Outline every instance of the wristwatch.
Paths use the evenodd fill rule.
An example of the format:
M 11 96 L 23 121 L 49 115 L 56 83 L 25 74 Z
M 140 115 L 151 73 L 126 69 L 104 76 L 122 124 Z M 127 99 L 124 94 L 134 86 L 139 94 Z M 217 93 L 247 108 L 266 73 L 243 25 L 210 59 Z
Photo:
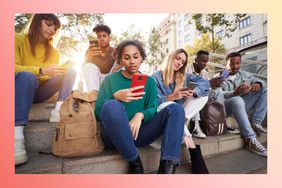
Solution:
M 43 72 L 42 68 L 39 68 L 39 75 L 44 75 Z

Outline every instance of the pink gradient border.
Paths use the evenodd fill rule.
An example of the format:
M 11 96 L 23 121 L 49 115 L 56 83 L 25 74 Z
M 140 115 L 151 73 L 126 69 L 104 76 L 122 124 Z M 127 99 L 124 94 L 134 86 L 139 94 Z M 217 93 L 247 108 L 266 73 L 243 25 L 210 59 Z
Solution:
M 281 10 L 282 4 L 277 0 L 268 1 L 258 0 L 182 0 L 169 1 L 157 0 L 145 0 L 141 1 L 133 0 L 81 0 L 77 1 L 65 0 L 50 1 L 28 0 L 10 0 L 4 4 L 2 3 L 0 10 L 1 26 L 1 50 L 0 77 L 1 88 L 0 107 L 1 126 L 0 137 L 0 180 L 2 187 L 27 187 L 31 188 L 59 187 L 122 187 L 126 188 L 151 187 L 231 187 L 268 187 L 272 188 L 277 187 L 282 187 L 281 175 L 282 163 L 280 158 L 281 150 L 281 139 L 282 127 L 280 123 L 279 113 L 281 104 L 279 97 L 281 90 L 278 86 L 281 86 L 281 60 L 278 56 L 280 52 L 282 42 L 281 31 L 281 21 L 282 15 Z M 106 13 L 166 13 L 171 12 L 208 13 L 224 12 L 229 13 L 241 12 L 256 13 L 268 13 L 268 64 L 268 81 L 269 85 L 268 104 L 268 148 L 269 152 L 268 165 L 268 175 L 177 175 L 171 176 L 149 175 L 138 176 L 136 175 L 23 175 L 14 175 L 13 143 L 14 101 L 14 68 L 13 61 L 14 55 L 13 51 L 14 47 L 14 14 L 17 13 L 36 13 L 44 12 L 85 13 L 97 12 Z

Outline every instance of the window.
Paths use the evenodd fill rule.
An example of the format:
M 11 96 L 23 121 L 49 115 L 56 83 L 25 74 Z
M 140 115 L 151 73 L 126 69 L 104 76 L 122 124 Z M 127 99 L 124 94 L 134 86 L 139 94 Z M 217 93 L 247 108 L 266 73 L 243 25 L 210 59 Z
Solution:
M 251 25 L 251 20 L 250 16 L 240 21 L 239 28 L 241 29 L 246 27 L 250 25 Z
M 220 31 L 216 33 L 216 38 L 218 39 L 222 39 L 224 37 L 224 33 L 223 30 Z
M 190 35 L 188 33 L 184 38 L 184 42 L 187 43 L 190 39 Z
M 190 15 L 189 14 L 185 14 L 184 16 L 184 20 L 188 20 Z
M 188 31 L 189 29 L 189 24 L 186 24 L 184 27 L 184 31 Z
M 239 41 L 240 39 L 240 45 L 244 45 L 250 43 L 251 41 L 251 34 L 247 34 L 247 35 L 240 37 Z

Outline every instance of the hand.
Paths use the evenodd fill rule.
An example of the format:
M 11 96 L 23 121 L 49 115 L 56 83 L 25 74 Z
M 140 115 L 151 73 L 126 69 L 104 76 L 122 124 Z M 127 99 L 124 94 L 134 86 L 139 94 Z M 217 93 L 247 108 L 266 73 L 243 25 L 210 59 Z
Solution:
M 189 89 L 189 90 L 182 91 L 182 94 L 180 94 L 184 97 L 183 98 L 189 99 L 187 98 L 192 98 L 194 93 L 194 90 Z
M 144 88 L 144 86 L 136 86 L 136 87 L 128 89 L 123 89 L 118 91 L 113 94 L 113 97 L 117 100 L 125 102 L 130 102 L 134 100 L 138 100 L 144 98 L 141 96 L 145 94 L 145 92 L 141 92 L 133 93 L 133 91 Z
M 213 78 L 209 80 L 210 82 L 211 88 L 220 87 L 224 80 L 220 77 L 217 77 Z
M 94 44 L 90 44 L 90 45 L 86 53 L 86 59 L 90 59 L 94 56 L 101 56 L 102 52 L 100 47 L 96 47 Z
M 45 75 L 52 77 L 65 74 L 66 70 L 66 68 L 60 66 L 55 64 L 56 65 L 52 65 L 46 68 L 42 68 L 42 73 Z
M 188 90 L 184 91 L 178 90 L 174 90 L 173 94 L 169 95 L 167 98 L 168 101 L 181 100 L 179 99 L 186 98 L 191 98 L 193 96 L 194 90 Z
M 144 117 L 143 113 L 139 112 L 138 113 L 137 112 L 131 120 L 130 120 L 129 124 L 131 129 L 132 135 L 134 139 L 134 140 L 138 140 L 137 139 L 139 133 L 139 131 L 141 124 L 141 123 Z
M 239 96 L 243 95 L 247 93 L 251 90 L 251 88 L 250 84 L 245 84 L 241 85 L 235 89 L 234 94 L 236 97 L 238 95 Z
M 112 73 L 113 73 L 119 70 L 122 66 L 122 65 L 117 63 L 114 67 L 113 66 Z
M 251 92 L 255 92 L 259 90 L 261 86 L 259 83 L 255 83 L 251 85 L 251 89 L 250 90 Z

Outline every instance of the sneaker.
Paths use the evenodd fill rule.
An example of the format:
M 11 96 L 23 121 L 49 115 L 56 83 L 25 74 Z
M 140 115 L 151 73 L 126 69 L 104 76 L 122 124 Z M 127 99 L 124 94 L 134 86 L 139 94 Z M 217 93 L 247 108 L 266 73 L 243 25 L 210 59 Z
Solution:
M 227 126 L 227 132 L 233 134 L 238 134 L 241 132 L 239 130 L 234 128 L 230 127 Z
M 55 110 L 55 109 L 51 111 L 51 113 L 50 117 L 49 122 L 60 122 L 60 115 L 59 110 Z
M 27 155 L 24 144 L 24 139 L 15 139 L 15 165 L 19 165 L 27 162 L 28 160 Z
M 267 133 L 267 132 L 260 124 L 252 123 L 251 125 L 253 129 L 256 133 L 258 133 L 266 135 Z
M 255 138 L 247 138 L 246 141 L 246 148 L 251 151 L 255 153 L 260 156 L 267 157 L 267 149 Z
M 205 135 L 200 127 L 200 125 L 198 121 L 196 121 L 194 122 L 195 126 L 194 130 L 192 134 L 194 137 L 201 138 L 206 138 L 206 135 Z

